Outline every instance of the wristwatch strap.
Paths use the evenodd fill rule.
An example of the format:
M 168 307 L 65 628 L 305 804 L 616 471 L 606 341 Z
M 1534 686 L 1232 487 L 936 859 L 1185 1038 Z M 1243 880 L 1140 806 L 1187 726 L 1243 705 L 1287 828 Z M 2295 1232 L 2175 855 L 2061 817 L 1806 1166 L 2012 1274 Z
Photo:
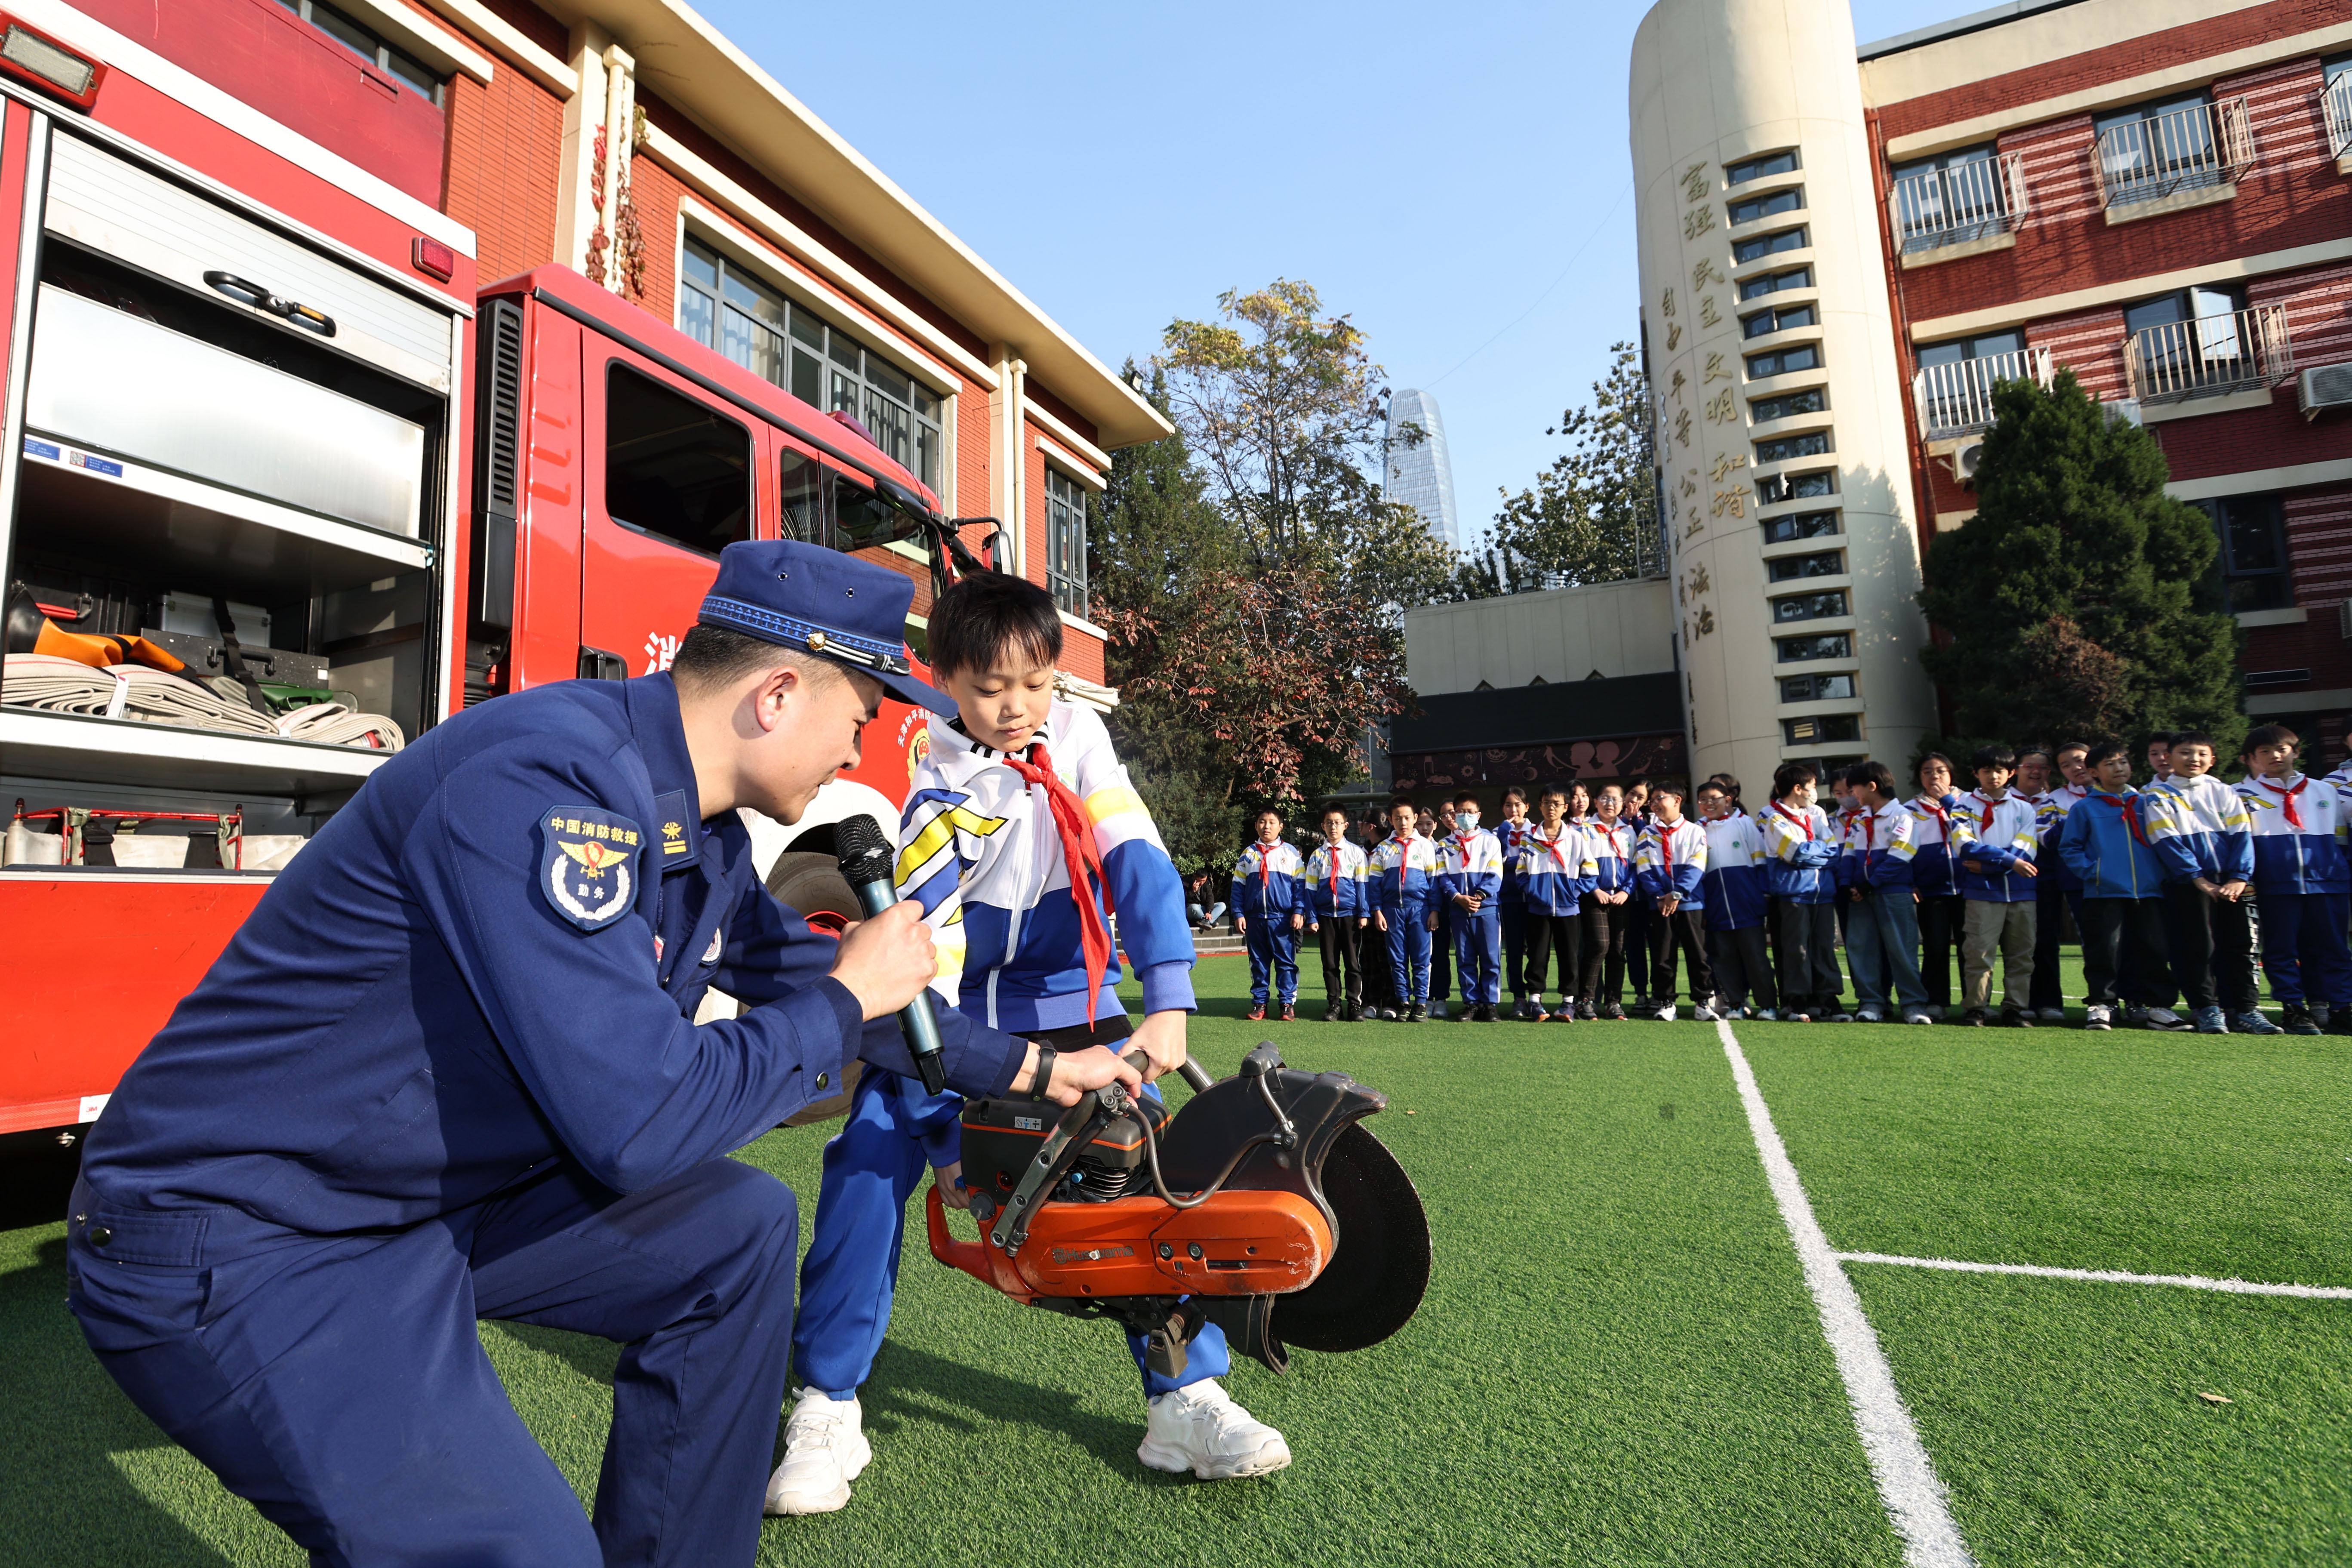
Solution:
M 1055 1063 L 1058 1054 L 1055 1047 L 1041 1044 L 1029 1097 L 1034 1101 L 1043 1101 L 1046 1099 Z

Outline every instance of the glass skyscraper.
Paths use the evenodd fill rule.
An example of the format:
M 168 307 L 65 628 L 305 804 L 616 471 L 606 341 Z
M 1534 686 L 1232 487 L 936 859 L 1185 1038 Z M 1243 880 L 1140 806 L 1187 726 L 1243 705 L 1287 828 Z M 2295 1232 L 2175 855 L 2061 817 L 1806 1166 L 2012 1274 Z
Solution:
M 1442 416 L 1433 394 L 1411 389 L 1396 391 L 1390 403 L 1388 435 L 1391 441 L 1384 492 L 1386 500 L 1412 505 L 1432 532 L 1449 546 L 1459 548 L 1460 537 L 1453 479 Z M 1405 446 L 1401 435 L 1407 425 L 1418 426 L 1423 437 L 1414 445 Z

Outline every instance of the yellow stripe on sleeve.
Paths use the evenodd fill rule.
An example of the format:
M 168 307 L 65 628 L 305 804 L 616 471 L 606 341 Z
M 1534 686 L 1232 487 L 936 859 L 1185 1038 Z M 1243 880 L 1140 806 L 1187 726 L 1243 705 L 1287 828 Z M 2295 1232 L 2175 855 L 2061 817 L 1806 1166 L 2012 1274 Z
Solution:
M 1093 823 L 1099 824 L 1110 817 L 1129 813 L 1141 813 L 1147 809 L 1136 791 L 1127 787 L 1112 787 L 1097 791 L 1086 797 L 1085 804 Z

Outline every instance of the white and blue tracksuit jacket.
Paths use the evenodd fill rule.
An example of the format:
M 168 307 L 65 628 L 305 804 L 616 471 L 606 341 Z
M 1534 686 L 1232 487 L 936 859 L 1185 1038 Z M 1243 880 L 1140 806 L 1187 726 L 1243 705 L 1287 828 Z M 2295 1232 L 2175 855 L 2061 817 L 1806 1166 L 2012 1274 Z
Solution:
M 1843 847 L 1824 810 L 1817 805 L 1796 811 L 1776 801 L 1761 816 L 1767 856 L 1767 887 L 1771 895 L 1801 905 L 1835 903 L 1839 889 L 1835 868 Z
M 1704 822 L 1706 843 L 1703 896 L 1706 928 L 1710 931 L 1734 931 L 1762 923 L 1767 894 L 1767 855 L 1761 834 L 1754 817 L 1743 812 Z
M 1504 865 L 1500 892 L 1496 902 L 1503 907 L 1523 906 L 1525 894 L 1523 856 L 1526 837 L 1538 825 L 1531 819 L 1515 823 L 1505 819 L 1493 829 L 1500 845 Z
M 2067 814 L 2091 793 L 2086 786 L 2062 784 L 2034 799 L 2041 850 L 2038 863 L 2042 868 L 2042 881 L 2053 881 L 2060 892 L 2082 892 L 2081 880 L 2057 851 Z
M 916 768 L 902 817 L 897 878 L 900 896 L 922 903 L 941 960 L 934 989 L 969 1016 L 1012 1034 L 1085 1025 L 1089 1012 L 1081 931 L 1061 840 L 1045 795 L 1003 763 L 1003 754 L 979 744 L 946 722 L 933 723 L 929 754 Z M 1180 878 L 1097 712 L 1057 700 L 1024 761 L 1034 763 L 1042 745 L 1058 775 L 1082 800 L 1094 826 L 1124 956 L 1143 985 L 1143 1010 L 1192 1009 L 1194 950 Z M 1120 977 L 1119 954 L 1113 954 L 1093 1009 L 1098 1017 L 1125 1010 L 1113 988 Z
M 2190 778 L 2177 774 L 2146 792 L 2146 830 L 2167 882 L 2192 882 L 2200 877 L 2217 884 L 2252 880 L 2254 864 L 2250 806 L 2236 790 L 2208 773 Z
M 1580 912 L 1582 895 L 1598 884 L 1600 870 L 1595 852 L 1601 831 L 1563 821 L 1556 837 L 1537 823 L 1522 836 L 1519 856 L 1526 909 L 1531 915 L 1569 916 Z
M 2234 787 L 2248 806 L 2254 866 L 2253 881 L 2259 897 L 2352 893 L 2352 866 L 2346 854 L 2347 818 L 2343 801 L 2331 784 L 2294 773 L 2286 780 L 2247 779 Z
M 1307 858 L 1302 881 L 1302 907 L 1310 921 L 1318 923 L 1326 919 L 1369 919 L 1372 909 L 1366 853 L 1357 845 L 1344 840 L 1335 847 L 1327 841 L 1317 845 Z
M 1850 885 L 1867 888 L 1913 887 L 1911 866 L 1915 852 L 1912 835 L 1916 820 L 1906 805 L 1898 801 L 1890 801 L 1875 810 L 1857 809 L 1851 814 L 1844 829 L 1845 864 L 1840 868 L 1852 878 Z
M 1419 915 L 1426 912 L 1433 901 L 1435 878 L 1438 870 L 1436 847 L 1432 841 L 1416 834 L 1403 838 L 1391 834 L 1372 849 L 1369 868 L 1378 910 Z
M 1631 892 L 1635 890 L 1634 857 L 1639 830 L 1622 819 L 1606 824 L 1596 818 L 1586 830 L 1586 845 L 1591 859 L 1592 892 Z
M 1303 863 L 1297 847 L 1285 840 L 1269 845 L 1255 841 L 1242 852 L 1233 873 L 1230 904 L 1234 913 L 1250 920 L 1285 921 L 1294 913 L 1306 912 L 1300 881 Z
M 1913 862 L 1914 886 L 1922 898 L 1948 896 L 1960 890 L 1956 882 L 1955 856 L 1950 853 L 1951 812 L 1958 797 L 1949 794 L 1935 798 L 1923 793 L 1906 805 L 1914 818 L 1913 840 L 1915 848 Z
M 1637 844 L 1635 858 L 1637 887 L 1653 908 L 1664 897 L 1675 897 L 1682 911 L 1704 909 L 1703 880 L 1707 865 L 1707 833 L 1700 825 L 1685 817 L 1670 827 L 1654 821 L 1643 830 Z
M 1953 796 L 1948 806 L 1949 859 L 1955 889 L 1967 900 L 1991 902 L 2034 902 L 2039 896 L 2035 877 L 2013 869 L 2020 863 L 2033 865 L 2038 872 L 2039 814 L 2032 800 L 2007 790 L 1998 800 L 1990 800 L 1979 790 Z M 1971 860 L 1985 868 L 1979 871 L 1968 869 Z
M 2162 872 L 2146 830 L 2145 798 L 2139 792 L 2128 789 L 2120 795 L 2092 788 L 2067 811 L 2060 835 L 2059 856 L 2080 881 L 2085 900 L 2148 900 L 2161 898 Z
M 1494 833 L 1482 828 L 1450 836 L 1438 843 L 1437 900 L 1446 903 L 1458 894 L 1482 898 L 1481 916 L 1495 913 L 1503 881 L 1504 866 L 1501 845 Z

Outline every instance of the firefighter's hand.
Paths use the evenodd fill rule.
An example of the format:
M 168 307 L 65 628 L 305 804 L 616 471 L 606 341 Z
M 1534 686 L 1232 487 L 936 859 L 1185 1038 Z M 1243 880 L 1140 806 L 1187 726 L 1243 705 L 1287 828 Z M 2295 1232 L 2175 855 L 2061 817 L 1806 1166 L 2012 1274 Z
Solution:
M 1066 1107 L 1076 1104 L 1084 1093 L 1118 1081 L 1132 1092 L 1139 1090 L 1143 1079 L 1111 1049 L 1097 1047 L 1057 1055 L 1045 1097 L 1053 1103 Z M 1033 1042 L 1022 1070 L 1016 1074 L 1009 1089 L 1017 1095 L 1030 1092 L 1040 1050 Z
M 1151 1067 L 1144 1075 L 1147 1082 L 1180 1069 L 1188 1058 L 1186 1037 L 1188 1014 L 1181 1009 L 1165 1009 L 1150 1014 L 1126 1044 L 1131 1048 L 1140 1050 L 1150 1059 Z
M 869 1022 L 896 1014 L 911 1003 L 938 974 L 938 960 L 930 929 L 923 921 L 922 905 L 907 900 L 881 913 L 846 928 L 829 973 L 857 998 L 864 1019 Z
M 934 1180 L 943 1204 L 949 1207 L 969 1210 L 970 1196 L 961 1184 L 961 1163 L 958 1161 L 943 1167 L 933 1167 Z

